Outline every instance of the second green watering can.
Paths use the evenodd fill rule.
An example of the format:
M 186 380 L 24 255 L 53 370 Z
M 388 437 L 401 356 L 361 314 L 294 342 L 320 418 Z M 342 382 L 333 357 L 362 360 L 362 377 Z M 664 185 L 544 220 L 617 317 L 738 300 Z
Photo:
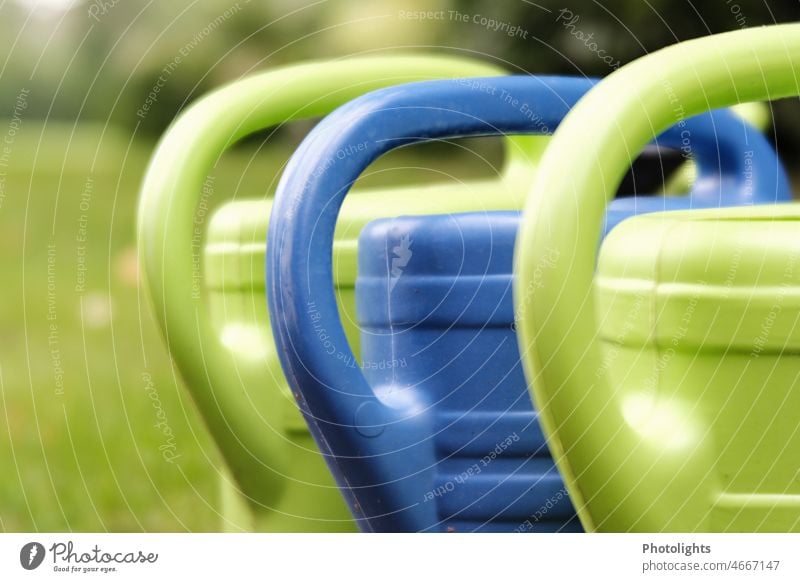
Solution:
M 519 338 L 528 378 L 550 446 L 585 528 L 590 531 L 800 531 L 800 371 L 798 323 L 800 319 L 800 211 L 794 206 L 701 210 L 638 217 L 617 227 L 596 254 L 605 207 L 628 164 L 629 153 L 639 151 L 656 133 L 688 116 L 745 100 L 770 100 L 800 94 L 800 25 L 792 24 L 729 33 L 686 42 L 640 59 L 608 77 L 582 100 L 557 131 L 544 157 L 527 204 L 515 254 L 515 299 L 517 311 L 524 312 Z M 551 269 L 536 271 L 536 256 L 560 256 Z
M 313 441 L 287 387 L 276 356 L 264 298 L 264 245 L 271 201 L 229 202 L 214 215 L 206 233 L 198 206 L 202 201 L 206 177 L 226 150 L 245 136 L 296 119 L 319 117 L 365 92 L 399 83 L 440 78 L 500 75 L 503 70 L 474 60 L 437 56 L 405 56 L 366 57 L 301 64 L 259 74 L 217 90 L 195 103 L 173 123 L 154 154 L 142 189 L 139 213 L 139 249 L 148 288 L 171 353 L 230 471 L 222 475 L 222 528 L 230 530 L 283 531 L 349 531 L 356 530 L 345 503 Z M 506 137 L 506 163 L 499 178 L 477 182 L 399 188 L 392 192 L 365 192 L 351 198 L 337 232 L 336 255 L 337 294 L 351 342 L 358 344 L 354 292 L 357 237 L 363 225 L 376 218 L 404 214 L 521 208 L 542 142 L 540 137 Z M 350 153 L 338 151 L 330 163 L 345 163 Z

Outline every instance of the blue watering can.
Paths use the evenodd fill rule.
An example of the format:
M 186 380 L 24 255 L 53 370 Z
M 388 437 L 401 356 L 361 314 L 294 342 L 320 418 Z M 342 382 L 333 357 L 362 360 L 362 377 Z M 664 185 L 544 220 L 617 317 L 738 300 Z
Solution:
M 276 193 L 267 245 L 267 282 L 270 316 L 283 369 L 300 407 L 361 528 L 367 531 L 576 531 L 579 527 L 548 452 L 527 392 L 513 330 L 514 316 L 510 291 L 513 245 L 518 218 L 511 212 L 376 221 L 363 232 L 359 244 L 359 315 L 362 325 L 362 363 L 356 362 L 343 331 L 333 291 L 331 249 L 337 214 L 348 189 L 369 163 L 393 148 L 427 140 L 504 133 L 550 133 L 592 83 L 586 80 L 544 77 L 509 77 L 416 83 L 373 92 L 340 108 L 317 126 L 291 158 Z M 690 196 L 618 200 L 608 215 L 608 228 L 630 214 L 670 208 L 746 204 L 789 198 L 788 183 L 775 154 L 762 135 L 724 110 L 691 119 L 659 136 L 658 146 L 690 147 L 700 174 Z M 331 152 L 352 152 L 331 164 Z M 753 193 L 774 193 L 768 200 L 754 200 Z

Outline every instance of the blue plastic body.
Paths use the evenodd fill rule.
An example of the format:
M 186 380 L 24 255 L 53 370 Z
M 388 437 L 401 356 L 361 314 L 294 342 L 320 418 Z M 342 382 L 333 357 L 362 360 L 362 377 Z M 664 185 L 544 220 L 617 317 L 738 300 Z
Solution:
M 513 239 L 512 216 L 496 229 L 473 228 L 463 250 L 491 252 L 484 262 L 465 256 L 463 263 L 498 270 L 472 300 L 470 281 L 449 294 L 439 309 L 444 316 L 461 313 L 463 328 L 430 354 L 431 361 L 402 368 L 396 357 L 405 346 L 368 333 L 362 339 L 365 369 L 359 366 L 344 336 L 334 295 L 331 253 L 336 215 L 349 188 L 370 162 L 393 148 L 425 140 L 463 136 L 553 131 L 572 105 L 591 87 L 591 80 L 565 78 L 509 77 L 416 83 L 377 91 L 355 100 L 330 115 L 313 130 L 292 157 L 278 187 L 269 228 L 267 256 L 267 282 L 270 317 L 283 369 L 313 434 L 363 531 L 496 531 L 549 529 L 554 524 L 534 519 L 539 502 L 561 487 L 545 454 L 519 362 L 512 327 L 510 280 Z M 689 198 L 621 200 L 609 216 L 609 226 L 628 215 L 667 208 L 743 204 L 789 199 L 788 182 L 775 153 L 761 135 L 725 110 L 687 120 L 659 137 L 659 145 L 681 149 L 688 134 L 699 176 Z M 469 355 L 458 360 L 466 367 L 437 385 L 422 369 L 433 370 L 460 345 L 470 347 Z M 466 460 L 485 456 L 489 444 L 501 449 L 488 463 L 492 469 L 465 475 L 463 486 L 448 492 L 450 481 L 462 475 Z M 375 328 L 395 322 L 386 311 L 381 325 L 379 306 L 363 307 L 364 320 Z M 552 521 L 577 528 L 568 505 L 559 505 Z M 414 299 L 400 303 L 384 300 L 384 309 L 414 309 Z M 436 229 L 428 236 L 416 230 L 414 235 L 436 247 Z M 498 351 L 498 338 L 505 333 L 507 350 Z M 508 377 L 500 380 L 494 370 L 509 367 Z M 368 274 L 371 260 L 367 254 L 361 265 Z M 502 333 L 480 333 L 499 324 Z M 426 297 L 418 316 L 431 307 Z M 531 471 L 549 478 L 530 480 Z M 375 236 L 377 226 L 367 230 L 364 236 Z M 495 382 L 501 391 L 486 390 Z
M 513 250 L 520 214 L 512 211 L 383 219 L 371 223 L 360 233 L 357 290 L 358 321 L 362 331 L 362 366 L 365 376 L 383 405 L 415 408 L 430 421 L 414 446 L 417 469 L 424 468 L 425 484 L 417 493 L 423 507 L 414 510 L 422 519 L 418 528 L 449 531 L 582 531 L 550 453 L 527 391 L 515 335 L 511 279 Z

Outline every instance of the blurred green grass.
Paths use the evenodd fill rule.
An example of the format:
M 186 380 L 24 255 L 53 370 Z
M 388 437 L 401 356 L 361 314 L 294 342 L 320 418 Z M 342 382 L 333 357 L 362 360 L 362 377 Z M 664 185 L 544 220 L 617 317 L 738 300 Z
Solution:
M 97 127 L 62 128 L 29 126 L 13 146 L 5 180 L 5 196 L 0 213 L 0 271 L 5 282 L 0 310 L 0 392 L 2 405 L 0 448 L 4 477 L 0 482 L 0 528 L 5 531 L 111 531 L 214 530 L 215 468 L 218 458 L 172 367 L 144 296 L 137 287 L 134 224 L 137 190 L 151 148 Z M 141 375 L 150 372 L 175 435 L 181 462 L 166 464 L 158 450 L 163 438 L 154 426 L 157 421 Z M 85 284 L 79 267 L 85 264 Z

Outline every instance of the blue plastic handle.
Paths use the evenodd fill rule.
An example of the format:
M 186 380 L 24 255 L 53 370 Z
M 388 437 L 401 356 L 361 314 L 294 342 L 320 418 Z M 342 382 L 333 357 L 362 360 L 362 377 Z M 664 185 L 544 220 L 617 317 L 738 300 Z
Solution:
M 348 190 L 365 168 L 380 155 L 401 146 L 433 139 L 500 134 L 552 133 L 571 107 L 595 82 L 587 79 L 518 76 L 414 83 L 376 91 L 353 101 L 326 117 L 307 137 L 289 161 L 277 190 L 269 227 L 267 255 L 267 284 L 270 315 L 281 364 L 312 432 L 363 528 L 408 531 L 414 526 L 408 507 L 419 503 L 407 468 L 414 466 L 414 445 L 431 432 L 413 406 L 388 405 L 375 394 L 357 366 L 341 325 L 333 286 L 332 248 L 336 218 Z M 762 135 L 725 110 L 690 118 L 659 136 L 658 145 L 681 149 L 688 137 L 699 173 L 690 198 L 677 198 L 675 203 L 658 198 L 658 209 L 678 205 L 752 204 L 755 193 L 764 193 L 770 201 L 789 197 L 788 182 L 774 153 Z
M 659 211 L 695 208 L 746 205 L 757 203 L 771 203 L 791 200 L 791 187 L 783 165 L 764 136 L 747 123 L 737 118 L 728 110 L 718 110 L 681 121 L 658 137 L 654 144 L 679 150 L 688 158 L 693 159 L 697 167 L 697 176 L 689 196 L 655 196 L 620 198 L 613 200 L 606 212 L 606 233 L 622 220 L 633 215 Z

